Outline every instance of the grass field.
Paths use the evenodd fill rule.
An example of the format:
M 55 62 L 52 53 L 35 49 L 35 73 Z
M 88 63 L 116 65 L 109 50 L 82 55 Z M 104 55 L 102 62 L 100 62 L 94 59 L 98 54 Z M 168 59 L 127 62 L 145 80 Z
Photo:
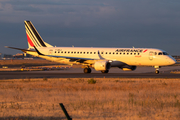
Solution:
M 63 103 L 71 117 L 75 120 L 105 120 L 128 119 L 133 119 L 131 120 L 141 119 L 145 120 L 150 119 L 165 120 L 163 119 L 175 120 L 180 118 L 180 79 L 163 79 L 139 78 L 135 79 L 117 78 L 62 78 L 57 79 L 51 78 L 31 79 L 29 78 L 27 79 L 5 80 L 0 82 L 0 119 L 14 119 L 18 120 L 23 119 L 29 120 L 34 119 L 57 120 L 66 120 L 65 116 L 60 107 L 58 103 Z

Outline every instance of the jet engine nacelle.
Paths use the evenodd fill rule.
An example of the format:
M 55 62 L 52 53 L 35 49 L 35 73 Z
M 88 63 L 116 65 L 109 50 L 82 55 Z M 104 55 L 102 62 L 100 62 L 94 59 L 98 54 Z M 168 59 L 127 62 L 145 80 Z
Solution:
M 102 71 L 109 70 L 111 66 L 111 64 L 107 61 L 98 61 L 94 63 L 94 69 L 97 71 Z
M 131 66 L 127 65 L 120 68 L 124 71 L 132 71 L 136 70 L 137 67 L 135 66 Z

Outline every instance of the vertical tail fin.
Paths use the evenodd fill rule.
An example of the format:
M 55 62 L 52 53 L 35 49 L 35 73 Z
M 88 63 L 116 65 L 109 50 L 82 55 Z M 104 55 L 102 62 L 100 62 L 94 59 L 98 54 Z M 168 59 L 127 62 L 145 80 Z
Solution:
M 31 22 L 32 21 L 24 21 L 25 25 L 26 34 L 27 36 L 28 44 L 29 48 L 34 48 L 34 46 L 37 47 L 53 47 L 51 45 L 43 41 L 43 40 L 35 28 Z

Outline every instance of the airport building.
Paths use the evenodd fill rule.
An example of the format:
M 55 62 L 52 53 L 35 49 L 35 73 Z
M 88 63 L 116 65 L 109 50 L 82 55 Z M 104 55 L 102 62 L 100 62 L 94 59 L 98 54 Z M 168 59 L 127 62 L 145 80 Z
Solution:
M 4 54 L 3 57 L 3 59 L 12 59 L 13 57 L 13 55 L 8 54 Z

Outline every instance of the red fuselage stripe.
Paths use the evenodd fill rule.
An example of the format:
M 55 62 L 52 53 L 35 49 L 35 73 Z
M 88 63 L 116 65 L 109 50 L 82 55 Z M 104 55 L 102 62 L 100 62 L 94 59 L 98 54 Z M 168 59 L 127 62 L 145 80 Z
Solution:
M 144 53 L 148 50 L 147 49 L 142 52 Z

